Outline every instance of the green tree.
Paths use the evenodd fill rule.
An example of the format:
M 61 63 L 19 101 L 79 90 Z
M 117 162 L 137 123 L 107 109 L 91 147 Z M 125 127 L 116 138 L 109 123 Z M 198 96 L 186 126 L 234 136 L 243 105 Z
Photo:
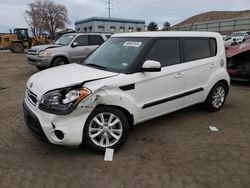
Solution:
M 170 28 L 171 24 L 167 21 L 162 25 L 164 26 L 163 29 L 164 31 L 168 31 Z
M 158 30 L 158 26 L 156 22 L 151 21 L 147 27 L 147 30 L 150 31 L 157 31 Z

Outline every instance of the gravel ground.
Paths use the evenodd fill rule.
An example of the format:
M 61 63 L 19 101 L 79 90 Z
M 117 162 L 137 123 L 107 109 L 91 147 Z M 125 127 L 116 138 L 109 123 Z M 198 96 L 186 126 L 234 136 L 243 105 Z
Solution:
M 158 118 L 136 126 L 131 132 L 127 143 L 115 153 L 113 162 L 105 162 L 102 155 L 91 151 L 85 148 L 72 148 L 56 146 L 40 142 L 31 135 L 24 124 L 22 109 L 22 104 L 26 80 L 38 70 L 27 64 L 25 58 L 26 54 L 14 54 L 7 51 L 0 51 L 0 180 L 0 188 L 31 187 L 89 187 L 112 187 L 123 188 L 127 187 L 138 188 L 145 187 L 150 188 L 154 187 L 185 188 L 250 188 L 250 84 L 233 83 L 225 105 L 221 111 L 214 113 L 209 113 L 197 107 L 192 107 Z M 207 126 L 216 126 L 220 132 L 211 132 Z

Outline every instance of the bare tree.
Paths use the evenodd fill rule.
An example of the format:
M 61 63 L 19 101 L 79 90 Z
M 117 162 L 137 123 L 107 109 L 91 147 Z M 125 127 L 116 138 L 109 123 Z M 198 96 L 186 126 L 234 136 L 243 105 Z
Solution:
M 25 11 L 25 19 L 30 28 L 33 35 L 33 36 L 37 37 L 44 32 L 44 21 L 43 16 L 41 10 L 42 5 L 42 1 L 41 0 L 37 0 L 35 3 L 31 3 L 28 5 L 29 9 Z
M 50 35 L 52 39 L 55 39 L 55 32 L 60 29 L 63 29 L 67 26 L 65 25 L 70 23 L 67 10 L 65 6 L 60 4 L 57 4 L 50 0 L 37 0 L 34 2 L 29 4 L 29 9 L 25 11 L 25 17 L 26 21 L 30 27 L 32 32 L 34 36 L 37 36 L 43 32 L 47 31 Z
M 43 3 L 42 12 L 44 20 L 44 26 L 45 30 L 49 32 L 51 36 L 52 39 L 55 39 L 55 32 L 59 29 L 65 29 L 66 25 L 70 23 L 67 10 L 65 6 L 60 4 L 57 4 L 50 0 L 45 0 Z

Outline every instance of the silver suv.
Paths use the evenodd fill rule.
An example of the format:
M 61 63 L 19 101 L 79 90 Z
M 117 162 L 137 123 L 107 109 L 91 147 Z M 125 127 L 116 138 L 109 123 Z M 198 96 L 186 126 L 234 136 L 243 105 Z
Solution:
M 110 34 L 86 33 L 71 33 L 61 36 L 55 43 L 55 44 L 35 46 L 28 50 L 27 57 L 28 63 L 36 66 L 40 71 L 46 68 L 53 67 L 70 63 L 79 63 L 85 58 L 94 50 L 106 40 L 110 37 Z

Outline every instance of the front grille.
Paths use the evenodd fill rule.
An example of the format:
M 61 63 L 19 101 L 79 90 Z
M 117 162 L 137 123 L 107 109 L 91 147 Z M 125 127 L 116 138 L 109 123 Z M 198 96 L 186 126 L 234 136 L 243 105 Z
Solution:
M 45 134 L 44 133 L 39 121 L 39 120 L 33 112 L 31 112 L 25 103 L 24 101 L 23 106 L 23 108 L 25 124 L 26 124 L 33 136 L 34 136 L 38 139 L 45 142 L 48 142 L 48 140 Z
M 28 50 L 27 54 L 30 55 L 37 55 L 37 50 L 30 50 L 32 49 Z
M 27 94 L 27 97 L 30 103 L 34 105 L 35 106 L 37 102 L 37 95 L 33 93 L 33 92 L 28 89 L 26 90 Z

